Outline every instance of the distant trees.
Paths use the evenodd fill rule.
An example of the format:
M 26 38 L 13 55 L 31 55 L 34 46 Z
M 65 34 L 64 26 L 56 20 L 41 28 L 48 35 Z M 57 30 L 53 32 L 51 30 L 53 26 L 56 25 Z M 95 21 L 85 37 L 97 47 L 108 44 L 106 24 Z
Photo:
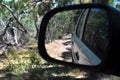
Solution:
M 85 2 L 90 3 L 95 3 L 108 4 L 113 4 L 114 0 L 79 0 L 80 3 L 87 3 Z
M 75 26 L 74 20 L 75 14 L 77 11 L 75 10 L 69 10 L 71 11 L 66 11 L 60 12 L 53 16 L 50 20 L 47 28 L 46 37 L 46 41 L 47 43 L 54 40 L 55 39 L 60 39 L 64 36 L 71 33 L 73 30 Z
M 18 1 L 14 0 L 8 1 L 0 0 L 1 1 L 0 4 L 0 29 L 1 27 L 0 35 L 1 33 L 0 37 L 1 37 L 0 39 L 4 39 L 2 38 L 6 35 L 4 34 L 8 34 L 7 29 L 9 32 L 8 27 L 9 27 L 8 25 L 14 26 L 17 30 L 17 32 L 18 34 L 18 32 L 22 33 L 21 35 L 19 34 L 20 35 L 17 34 L 17 40 L 21 36 L 26 38 L 22 38 L 20 39 L 25 39 L 25 40 L 30 38 L 30 36 L 35 38 L 36 40 L 38 37 L 39 29 L 41 20 L 44 14 L 48 11 L 53 8 L 62 6 L 71 5 L 77 2 L 78 3 L 89 3 L 96 1 L 101 1 L 103 3 L 107 3 L 108 1 L 108 0 L 16 0 Z M 49 30 L 51 30 L 50 32 L 52 35 L 54 31 L 58 31 L 60 34 L 65 32 L 66 30 L 68 33 L 69 33 L 72 28 L 72 27 L 70 27 L 71 25 L 72 26 L 72 20 L 75 18 L 70 18 L 66 16 L 69 16 L 75 12 L 69 12 L 71 13 L 67 12 L 69 13 L 63 13 L 65 14 L 56 15 L 60 17 L 59 22 L 60 23 L 56 23 L 59 25 L 50 24 L 53 25 L 54 25 L 52 30 L 52 28 Z M 54 27 L 58 27 L 60 28 L 64 27 L 64 30 L 60 31 L 55 29 L 57 28 Z M 69 26 L 69 29 L 69 31 L 68 32 L 67 29 L 68 27 L 65 26 Z M 9 20 L 12 18 L 14 20 Z M 62 19 L 63 17 L 63 21 L 60 21 Z M 114 0 L 110 0 L 109 1 L 113 1 Z M 77 11 L 76 14 L 74 15 L 77 15 Z M 14 24 L 9 24 L 12 23 Z M 57 34 L 56 37 L 58 36 Z M 5 40 L 0 40 L 3 41 Z M 61 17 L 59 16 L 61 15 Z M 72 15 L 71 17 L 73 17 Z
M 55 15 L 54 14 L 54 18 L 53 16 L 52 18 L 49 22 L 49 23 L 46 34 L 48 34 L 46 36 L 46 40 L 47 42 L 51 41 L 55 39 L 62 38 L 63 35 L 71 33 L 73 29 L 74 28 L 76 23 L 81 10 L 78 10 L 74 11 L 67 11 L 61 12 Z M 105 3 L 106 4 L 107 3 L 108 5 L 109 1 L 110 0 L 74 0 L 76 1 L 69 0 L 65 0 L 63 1 L 59 0 L 55 0 L 56 7 L 63 6 L 67 5 L 72 4 L 75 2 L 82 4 L 83 3 L 103 3 L 101 4 Z M 110 1 L 112 2 L 113 0 Z
M 4 42 L 5 45 L 9 45 L 7 44 L 10 40 L 8 37 L 13 37 L 11 36 L 9 30 L 10 32 L 9 28 L 13 27 L 16 28 L 17 32 L 17 36 L 16 37 L 18 38 L 16 38 L 18 41 L 18 45 L 21 41 L 23 43 L 27 41 L 25 40 L 29 40 L 29 38 L 33 37 L 37 39 L 38 37 L 39 29 L 41 21 L 42 18 L 44 14 L 52 8 L 57 7 L 73 4 L 73 1 L 71 0 L 63 0 L 65 1 L 58 0 L 52 1 L 54 0 L 16 0 L 18 1 L 14 0 L 8 1 L 0 0 L 1 1 L 0 4 L 0 29 L 1 27 L 0 34 L 0 41 L 3 41 L 0 44 L 1 47 Z M 68 24 L 64 23 L 63 22 L 64 26 Z M 53 32 L 52 28 L 51 30 L 51 34 Z M 66 16 L 68 15 L 66 14 L 65 14 Z M 55 28 L 54 26 L 53 29 Z M 13 42 L 14 44 L 14 39 Z M 6 42 L 7 40 L 8 42 Z

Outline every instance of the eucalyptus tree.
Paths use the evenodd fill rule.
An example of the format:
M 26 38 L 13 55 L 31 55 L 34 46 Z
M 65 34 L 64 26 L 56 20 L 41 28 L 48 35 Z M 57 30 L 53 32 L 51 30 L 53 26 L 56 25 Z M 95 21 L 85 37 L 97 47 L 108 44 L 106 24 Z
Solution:
M 18 10 L 20 9 L 22 8 L 20 8 L 18 9 L 18 5 L 17 7 L 16 5 L 17 1 L 16 3 L 14 0 L 10 2 L 5 2 L 5 1 L 0 4 L 1 10 L 2 11 L 4 12 L 1 13 L 2 17 L 1 15 L 2 20 L 1 18 L 2 23 L 4 23 L 3 27 L 4 25 L 4 27 L 1 33 L 0 38 L 5 47 L 7 47 L 11 45 L 18 45 L 18 41 L 20 40 L 21 42 L 21 40 L 25 42 L 25 41 L 27 38 L 27 36 L 26 36 L 28 32 L 24 25 L 23 24 L 20 20 L 20 14 L 21 16 L 20 11 L 22 10 Z M 19 34 L 19 38 L 18 36 L 18 32 L 22 32 L 20 33 Z M 24 38 L 20 38 L 23 37 L 24 36 Z
M 39 29 L 39 25 L 37 23 L 41 24 L 39 23 L 41 22 L 39 22 L 41 18 L 39 17 L 43 16 L 44 13 L 50 9 L 51 5 L 51 1 L 44 1 L 30 0 L 32 1 L 28 0 L 13 0 L 9 1 L 4 1 L 0 3 L 0 24 L 2 28 L 0 31 L 0 39 L 1 43 L 0 45 L 1 47 L 4 46 L 6 47 L 12 45 L 10 41 L 10 40 L 12 40 L 7 38 L 13 35 L 17 35 L 14 37 L 13 38 L 13 42 L 17 44 L 17 43 L 21 42 L 19 43 L 26 43 L 27 40 L 29 40 L 30 36 L 29 34 L 32 32 L 34 32 L 38 33 Z M 13 30 L 9 28 L 11 28 L 14 27 L 14 30 L 11 32 L 9 31 Z M 33 30 L 35 31 L 30 31 Z M 37 38 L 37 33 L 36 36 Z M 15 32 L 17 33 L 14 33 Z

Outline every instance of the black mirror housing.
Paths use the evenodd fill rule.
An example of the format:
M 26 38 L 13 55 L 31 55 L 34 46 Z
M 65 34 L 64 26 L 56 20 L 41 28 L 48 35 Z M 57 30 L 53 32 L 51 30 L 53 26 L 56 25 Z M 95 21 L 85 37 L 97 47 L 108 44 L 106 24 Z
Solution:
M 86 69 L 100 72 L 116 75 L 120 76 L 118 75 L 120 75 L 120 71 L 119 66 L 120 68 L 120 64 L 119 60 L 120 60 L 119 56 L 118 52 L 119 53 L 120 42 L 119 43 L 120 39 L 120 21 L 119 23 L 120 19 L 120 11 L 116 10 L 116 9 L 111 7 L 107 5 L 97 4 L 82 4 L 80 5 L 74 5 L 62 7 L 53 9 L 47 12 L 43 18 L 40 28 L 38 42 L 38 48 L 40 56 L 42 56 L 42 58 L 48 61 L 55 63 L 61 64 L 67 66 L 71 66 L 83 69 Z M 107 52 L 105 53 L 107 53 L 104 57 L 102 61 L 99 65 L 94 66 L 84 65 L 76 64 L 68 62 L 57 60 L 53 58 L 51 58 L 48 54 L 46 50 L 45 43 L 45 39 L 47 26 L 49 22 L 49 21 L 56 13 L 69 10 L 83 9 L 87 9 L 85 8 L 95 8 L 104 9 L 107 13 L 109 21 L 109 36 L 110 34 L 109 41 L 109 47 L 107 48 Z

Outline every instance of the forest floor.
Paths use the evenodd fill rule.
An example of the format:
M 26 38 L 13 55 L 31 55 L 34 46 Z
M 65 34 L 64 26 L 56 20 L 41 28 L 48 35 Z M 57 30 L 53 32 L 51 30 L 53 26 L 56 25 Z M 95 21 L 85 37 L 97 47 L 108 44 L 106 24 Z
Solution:
M 38 53 L 38 51 L 36 41 L 32 40 L 25 45 L 19 48 L 17 48 L 13 47 L 8 49 L 9 51 L 9 53 L 5 53 L 5 54 L 0 56 L 0 80 L 98 80 L 98 78 L 102 75 L 97 75 L 97 73 L 89 71 L 78 69 L 76 68 L 66 67 L 62 65 L 55 64 L 50 62 L 48 62 L 42 59 Z M 62 53 L 61 51 L 64 50 L 63 52 L 67 50 L 66 49 L 66 48 L 70 48 L 70 44 L 67 42 L 71 42 L 69 40 L 61 41 L 63 40 L 58 40 L 49 45 L 49 50 L 51 45 L 53 47 L 57 46 L 56 48 L 61 46 L 63 47 L 59 48 L 63 50 L 59 50 L 61 54 Z M 61 58 L 62 54 L 56 55 L 50 54 L 54 57 L 60 57 L 58 59 L 63 60 L 64 56 L 63 58 L 62 56 Z M 66 55 L 70 57 L 64 60 L 69 61 L 71 61 L 71 57 L 70 55 Z M 112 80 L 114 79 L 110 79 L 108 80 Z M 101 79 L 99 79 L 99 80 L 103 80 Z M 65 44 L 67 45 L 64 45 Z M 106 76 L 105 77 L 106 79 Z M 107 77 L 108 79 L 108 76 Z
M 62 65 L 55 64 L 48 62 L 44 60 L 39 56 L 36 42 L 33 40 L 27 43 L 27 44 L 23 46 L 18 48 L 14 47 L 11 48 L 10 46 L 8 49 L 8 53 L 7 53 L 0 55 L 0 80 L 78 80 L 84 78 L 86 78 L 86 74 L 87 75 L 85 71 L 78 69 L 74 69 L 70 67 L 65 67 Z M 57 45 L 58 47 L 62 45 L 64 41 L 58 41 L 60 42 L 56 44 L 56 42 L 54 43 L 51 44 L 53 45 Z M 62 47 L 61 49 L 64 48 L 66 47 Z M 68 45 L 67 47 L 69 47 Z
M 49 56 L 58 60 L 70 62 L 72 62 L 71 49 L 71 40 L 69 39 L 63 39 L 65 40 L 61 39 L 60 40 L 56 40 L 48 44 L 46 44 L 46 48 L 49 55 Z

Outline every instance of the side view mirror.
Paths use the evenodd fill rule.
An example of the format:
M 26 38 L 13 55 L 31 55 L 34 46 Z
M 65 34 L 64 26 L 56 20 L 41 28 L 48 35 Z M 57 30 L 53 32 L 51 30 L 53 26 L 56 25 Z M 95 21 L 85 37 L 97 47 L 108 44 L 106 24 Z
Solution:
M 53 62 L 60 64 L 77 67 L 85 69 L 87 69 L 113 74 L 119 75 L 117 74 L 120 73 L 120 62 L 118 62 L 119 58 L 117 58 L 118 54 L 113 54 L 118 51 L 119 51 L 117 47 L 115 46 L 120 47 L 119 36 L 120 38 L 120 23 L 118 22 L 120 18 L 120 12 L 111 7 L 106 5 L 94 4 L 84 4 L 80 5 L 77 5 L 62 7 L 51 10 L 45 15 L 43 19 L 41 24 L 40 29 L 38 44 L 39 53 L 45 60 Z M 113 13 L 110 12 L 112 11 Z

